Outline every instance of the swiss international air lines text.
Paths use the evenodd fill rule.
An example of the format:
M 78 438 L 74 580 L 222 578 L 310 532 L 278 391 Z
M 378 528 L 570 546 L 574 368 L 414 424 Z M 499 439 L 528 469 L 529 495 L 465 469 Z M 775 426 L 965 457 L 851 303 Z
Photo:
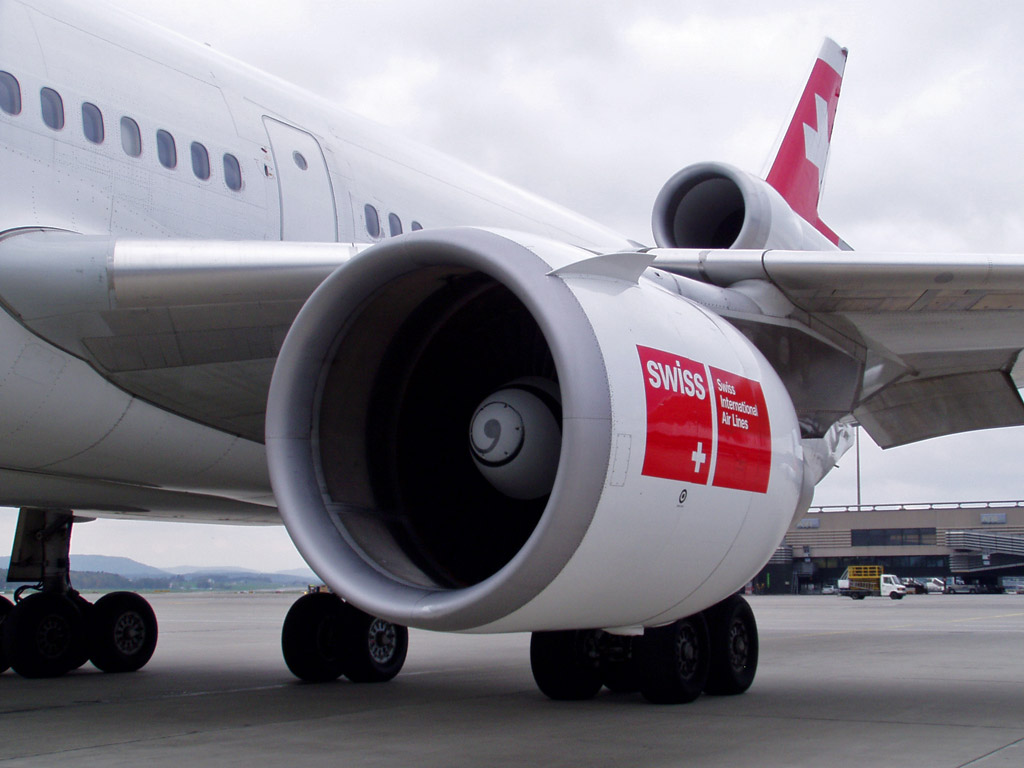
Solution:
M 760 382 L 664 351 L 637 346 L 645 385 L 647 412 L 647 435 L 642 474 L 649 476 L 701 484 L 714 486 L 763 493 L 767 490 L 771 464 L 771 429 Z

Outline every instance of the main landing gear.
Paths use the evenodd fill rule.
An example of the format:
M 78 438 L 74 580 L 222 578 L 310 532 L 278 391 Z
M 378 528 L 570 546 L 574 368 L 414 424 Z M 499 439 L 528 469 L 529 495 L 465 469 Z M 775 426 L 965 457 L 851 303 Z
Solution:
M 47 510 L 23 508 L 20 513 L 8 575 L 8 582 L 32 582 L 34 586 L 20 588 L 15 594 L 15 603 L 0 597 L 0 672 L 11 668 L 24 677 L 36 678 L 60 676 L 89 662 L 106 673 L 137 671 L 149 661 L 156 646 L 158 631 L 156 618 L 148 602 L 135 593 L 119 592 L 106 594 L 93 605 L 71 588 L 69 553 L 72 523 L 77 520 L 69 510 Z
M 343 676 L 356 683 L 387 682 L 398 674 L 405 662 L 408 646 L 408 628 L 366 614 L 332 593 L 318 592 L 305 595 L 293 604 L 285 619 L 282 635 L 282 648 L 286 664 L 294 675 L 307 682 L 327 682 Z
M 534 633 L 531 640 L 531 665 L 536 684 L 545 695 L 555 700 L 580 700 L 594 697 L 604 686 L 615 692 L 639 691 L 649 702 L 660 704 L 690 703 L 701 694 L 730 695 L 745 692 L 753 682 L 758 662 L 758 640 L 756 623 L 748 602 L 739 595 L 734 595 L 703 612 L 660 627 L 648 628 L 638 637 L 616 636 L 597 630 L 577 630 Z

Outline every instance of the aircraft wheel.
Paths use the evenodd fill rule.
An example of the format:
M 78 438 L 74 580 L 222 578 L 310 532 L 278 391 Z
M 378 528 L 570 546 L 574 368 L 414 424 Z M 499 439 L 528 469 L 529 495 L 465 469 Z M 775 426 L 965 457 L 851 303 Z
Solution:
M 103 596 L 89 609 L 91 616 L 90 628 L 92 644 L 90 658 L 95 667 L 105 672 L 133 672 L 144 666 L 151 658 L 156 647 L 158 632 L 157 620 L 150 604 L 138 594 L 130 592 L 114 592 Z
M 282 649 L 285 661 L 290 671 L 297 677 L 308 682 L 325 682 L 337 679 L 343 674 L 344 653 L 342 640 L 345 621 L 343 602 L 334 594 L 322 592 L 304 595 L 292 605 L 285 619 L 282 632 Z
M 386 682 L 395 677 L 403 667 L 408 649 L 408 628 L 369 615 L 346 602 L 343 606 L 345 616 L 343 639 L 344 675 L 353 682 L 360 683 Z
M 542 693 L 554 700 L 582 700 L 592 698 L 600 691 L 602 684 L 597 632 L 586 630 L 567 630 L 569 631 L 535 632 L 531 636 L 530 658 L 534 679 Z
M 75 668 L 87 644 L 86 623 L 77 605 L 66 596 L 50 593 L 35 593 L 17 603 L 3 622 L 3 648 L 11 667 L 22 676 L 30 678 L 58 677 Z
M 648 701 L 658 704 L 677 704 L 691 702 L 699 696 L 707 680 L 709 669 L 709 639 L 707 625 L 702 614 L 696 614 L 665 626 L 646 629 L 640 643 L 639 656 L 642 673 L 641 693 Z
M 710 662 L 708 678 L 703 691 L 714 695 L 733 695 L 742 693 L 750 687 L 756 674 L 759 650 L 758 632 L 753 612 L 745 599 L 738 595 L 733 595 L 704 612 L 708 626 L 710 646 Z
M 0 638 L 2 638 L 3 621 L 14 607 L 14 605 L 9 599 L 4 596 L 0 595 Z M 6 671 L 10 666 L 3 648 L 3 644 L 0 640 L 0 673 Z
M 601 679 L 604 686 L 614 693 L 631 693 L 640 690 L 640 672 L 637 665 L 634 652 L 634 637 L 618 636 L 602 634 L 599 646 L 601 655 L 600 662 Z
M 601 669 L 601 679 L 604 686 L 614 693 L 632 693 L 638 691 L 641 686 L 640 674 L 633 660 L 602 662 Z

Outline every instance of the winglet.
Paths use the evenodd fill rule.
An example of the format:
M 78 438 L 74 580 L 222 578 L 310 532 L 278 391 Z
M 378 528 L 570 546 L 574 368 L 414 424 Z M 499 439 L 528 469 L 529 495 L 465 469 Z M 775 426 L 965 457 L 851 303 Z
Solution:
M 803 91 L 766 179 L 768 183 L 780 193 L 794 210 L 834 243 L 843 246 L 839 236 L 820 220 L 818 209 L 832 132 L 848 50 L 840 47 L 833 40 L 826 38 Z

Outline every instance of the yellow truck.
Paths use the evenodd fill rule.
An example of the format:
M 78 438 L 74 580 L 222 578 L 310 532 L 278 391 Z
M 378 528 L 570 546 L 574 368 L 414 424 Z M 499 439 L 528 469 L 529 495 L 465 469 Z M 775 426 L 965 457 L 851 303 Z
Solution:
M 850 565 L 838 581 L 839 594 L 856 599 L 862 599 L 869 596 L 887 596 L 895 600 L 902 599 L 906 592 L 906 588 L 895 575 L 883 573 L 883 567 L 875 565 Z

